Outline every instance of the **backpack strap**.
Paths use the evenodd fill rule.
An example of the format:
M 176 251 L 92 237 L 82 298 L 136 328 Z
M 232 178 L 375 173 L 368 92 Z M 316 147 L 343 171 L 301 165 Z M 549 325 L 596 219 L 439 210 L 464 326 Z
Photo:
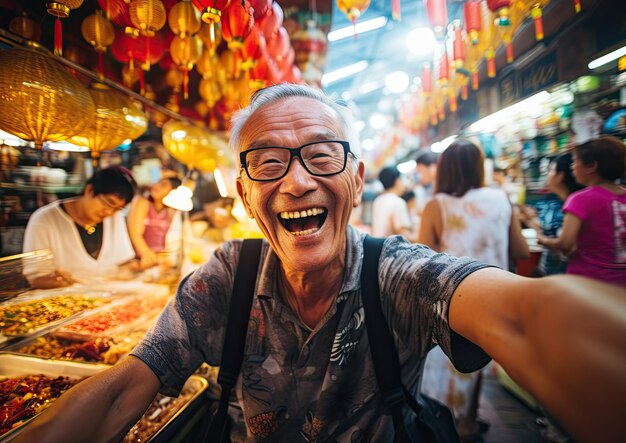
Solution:
M 241 369 L 251 307 L 254 296 L 254 292 L 260 258 L 262 239 L 244 239 L 235 276 L 227 324 L 222 351 L 222 358 L 218 376 L 218 382 L 222 388 L 218 408 L 210 424 L 201 441 L 224 441 L 226 429 L 228 404 L 231 392 L 235 384 Z M 215 438 L 219 435 L 219 440 Z
M 379 258 L 385 239 L 372 237 L 367 235 L 364 240 L 364 255 L 361 273 L 361 294 L 365 316 L 365 321 L 375 373 L 385 406 L 391 411 L 397 441 L 411 441 L 407 432 L 403 418 L 402 409 L 406 402 L 406 394 L 401 382 L 399 359 L 395 344 L 382 310 L 380 302 L 378 275 Z M 410 404 L 412 409 L 416 404 Z M 419 410 L 414 411 L 419 414 Z

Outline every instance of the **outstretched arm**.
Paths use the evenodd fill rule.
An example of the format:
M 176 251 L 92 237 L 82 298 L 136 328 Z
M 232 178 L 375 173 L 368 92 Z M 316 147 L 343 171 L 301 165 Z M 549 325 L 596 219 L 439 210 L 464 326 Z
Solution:
M 156 395 L 160 386 L 159 380 L 149 367 L 139 359 L 130 355 L 111 368 L 80 383 L 61 396 L 51 407 L 47 409 L 19 434 L 13 442 L 17 443 L 38 442 L 42 443 L 55 442 L 63 443 L 78 442 L 118 442 L 139 419 Z
M 566 255 L 569 255 L 575 251 L 577 246 L 577 239 L 583 224 L 582 220 L 573 214 L 565 213 L 561 232 L 558 238 L 552 238 L 541 235 L 538 236 L 538 243 L 553 251 L 561 252 Z
M 450 325 L 457 332 L 480 346 L 506 369 L 509 375 L 536 398 L 579 441 L 619 441 L 623 435 L 623 418 L 626 407 L 626 297 L 626 289 L 575 276 L 555 276 L 538 279 L 523 278 L 491 267 L 473 273 L 462 282 L 454 293 L 449 312 Z

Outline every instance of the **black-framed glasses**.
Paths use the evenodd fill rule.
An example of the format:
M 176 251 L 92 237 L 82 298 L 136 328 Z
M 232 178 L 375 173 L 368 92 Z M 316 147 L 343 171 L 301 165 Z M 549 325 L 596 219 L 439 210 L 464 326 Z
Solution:
M 341 173 L 346 169 L 347 155 L 351 152 L 349 142 L 336 140 L 323 140 L 305 144 L 297 148 L 279 147 L 262 147 L 249 149 L 240 153 L 240 162 L 249 178 L 254 181 L 270 181 L 277 180 L 285 176 L 288 171 L 293 158 L 297 156 L 308 173 L 315 176 L 329 176 Z

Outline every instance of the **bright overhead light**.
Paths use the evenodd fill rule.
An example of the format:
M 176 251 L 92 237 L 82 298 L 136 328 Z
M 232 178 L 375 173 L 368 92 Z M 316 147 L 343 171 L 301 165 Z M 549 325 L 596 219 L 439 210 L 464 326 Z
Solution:
M 363 139 L 361 142 L 362 149 L 366 151 L 370 151 L 374 150 L 375 146 L 375 142 L 370 138 L 365 138 L 367 139 Z
M 222 198 L 226 198 L 228 195 L 228 193 L 226 185 L 220 170 L 216 168 L 213 173 L 214 173 L 214 177 L 216 185 L 217 185 L 219 194 Z
M 414 160 L 411 160 L 404 162 L 397 165 L 397 168 L 400 173 L 405 174 L 415 170 L 416 166 L 416 161 Z
M 385 84 L 389 91 L 395 94 L 403 93 L 407 88 L 409 84 L 409 78 L 408 74 L 402 71 L 398 71 L 388 74 L 385 78 Z
M 46 142 L 45 145 L 47 149 L 60 151 L 75 152 L 86 152 L 90 150 L 89 147 L 83 146 L 78 145 L 64 141 L 58 142 Z
M 446 150 L 454 141 L 457 137 L 458 136 L 454 135 L 446 138 L 438 142 L 433 143 L 430 148 L 432 152 L 439 153 L 440 153 Z
M 429 27 L 419 27 L 409 32 L 406 38 L 406 44 L 408 49 L 414 54 L 420 56 L 424 56 L 433 53 L 435 48 L 437 45 L 435 34 Z
M 365 128 L 365 122 L 361 120 L 359 120 L 355 122 L 353 126 L 355 130 L 355 131 L 360 132 Z
M 331 83 L 358 73 L 364 70 L 368 67 L 368 61 L 359 61 L 359 62 L 343 67 L 325 74 L 322 77 L 322 84 L 326 86 Z
M 364 95 L 379 89 L 383 87 L 384 85 L 381 81 L 375 80 L 377 81 L 370 81 L 361 85 L 358 91 L 359 95 Z
M 474 132 L 481 132 L 490 129 L 494 129 L 495 126 L 511 117 L 517 113 L 528 108 L 532 109 L 532 108 L 545 102 L 550 98 L 550 93 L 544 90 L 528 98 L 494 113 L 479 120 L 470 126 L 470 130 Z
M 387 125 L 387 121 L 386 117 L 379 113 L 375 113 L 373 114 L 372 114 L 369 120 L 370 125 L 375 129 L 382 129 L 386 127 Z
M 356 31 L 357 36 L 359 35 L 385 26 L 387 22 L 387 17 L 382 16 L 372 19 L 357 23 L 356 26 L 351 25 L 329 32 L 327 38 L 329 42 L 332 42 L 354 36 Z
M 594 69 L 598 68 L 615 60 L 626 55 L 626 46 L 622 47 L 592 61 L 588 65 L 588 69 Z

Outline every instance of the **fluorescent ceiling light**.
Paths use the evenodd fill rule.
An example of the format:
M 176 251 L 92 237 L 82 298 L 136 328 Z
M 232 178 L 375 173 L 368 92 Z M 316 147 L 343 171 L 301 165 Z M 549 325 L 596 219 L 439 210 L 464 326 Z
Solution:
M 78 145 L 64 141 L 59 142 L 47 142 L 45 145 L 47 149 L 55 150 L 59 151 L 76 152 L 86 152 L 90 150 L 89 147 Z
M 385 77 L 385 84 L 388 90 L 394 94 L 398 94 L 404 92 L 407 88 L 409 84 L 409 77 L 407 73 L 402 71 L 396 71 L 389 74 Z
M 322 84 L 327 85 L 338 80 L 345 78 L 358 73 L 364 70 L 368 67 L 368 61 L 359 61 L 359 62 L 343 67 L 325 74 L 322 77 Z
M 617 59 L 626 55 L 626 46 L 622 47 L 592 61 L 588 65 L 588 69 L 595 69 L 611 62 Z
M 220 170 L 217 167 L 214 171 L 214 176 L 215 182 L 218 188 L 219 193 L 222 198 L 226 198 L 228 195 L 228 193 L 226 185 Z
M 384 85 L 385 84 L 380 81 L 372 81 L 365 83 L 359 88 L 358 92 L 360 95 L 364 95 L 372 92 L 383 87 Z
M 385 26 L 387 22 L 387 17 L 382 16 L 361 22 L 359 22 L 354 26 L 352 25 L 329 32 L 327 38 L 329 42 L 332 42 L 354 36 L 356 31 L 357 35 L 365 33 Z
M 439 153 L 440 153 L 446 150 L 458 136 L 454 135 L 446 138 L 438 142 L 433 143 L 430 148 L 432 152 Z
M 530 108 L 545 102 L 550 98 L 550 93 L 544 90 L 528 98 L 501 110 L 479 120 L 470 126 L 470 130 L 474 132 L 481 132 L 490 129 L 494 129 L 496 125 L 508 119 L 515 114 L 527 108 Z
M 436 37 L 432 29 L 425 27 L 420 27 L 411 31 L 407 34 L 406 41 L 407 48 L 414 54 L 420 56 L 424 56 L 433 53 L 437 45 Z

